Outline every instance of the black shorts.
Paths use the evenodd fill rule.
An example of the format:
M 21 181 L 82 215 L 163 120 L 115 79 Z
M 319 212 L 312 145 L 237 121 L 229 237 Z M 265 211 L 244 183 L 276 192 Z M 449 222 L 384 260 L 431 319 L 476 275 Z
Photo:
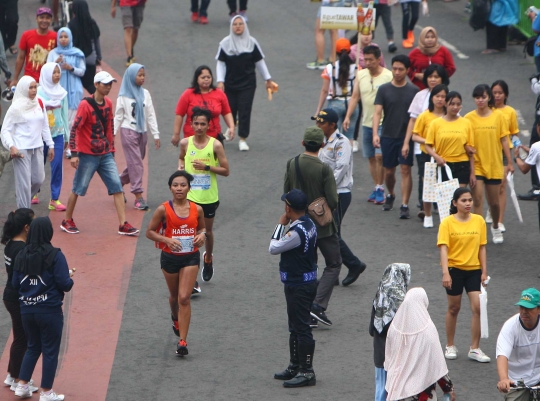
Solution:
M 177 274 L 183 268 L 187 266 L 200 266 L 200 251 L 198 250 L 195 252 L 183 255 L 175 255 L 167 253 L 162 251 L 160 259 L 161 267 L 164 271 L 170 274 Z
M 423 178 L 425 173 L 425 164 L 426 162 L 430 162 L 431 158 L 432 157 L 428 154 L 423 152 L 421 153 L 416 155 L 417 162 L 418 166 L 418 174 L 420 178 Z
M 471 270 L 463 270 L 455 268 L 449 268 L 449 273 L 451 277 L 452 281 L 452 285 L 450 290 L 446 288 L 447 295 L 455 296 L 462 295 L 464 288 L 467 293 L 475 291 L 481 291 L 481 276 L 482 272 L 481 269 Z
M 202 207 L 204 213 L 204 217 L 207 218 L 214 218 L 216 213 L 216 211 L 219 206 L 220 202 L 218 200 L 217 202 L 209 204 L 197 204 Z
M 453 178 L 456 178 L 460 184 L 468 184 L 470 180 L 470 161 L 464 161 L 462 162 L 445 162 L 450 168 Z M 448 180 L 445 168 L 441 168 L 443 182 Z
M 409 152 L 407 158 L 403 158 L 401 150 L 402 150 L 404 139 L 397 139 L 385 137 L 380 137 L 380 145 L 382 153 L 382 159 L 383 167 L 388 168 L 393 168 L 399 165 L 404 165 L 413 166 L 414 162 L 414 143 L 411 139 Z
M 476 175 L 476 179 L 479 180 L 483 181 L 485 185 L 499 185 L 502 183 L 502 179 L 487 179 L 486 177 L 482 176 Z

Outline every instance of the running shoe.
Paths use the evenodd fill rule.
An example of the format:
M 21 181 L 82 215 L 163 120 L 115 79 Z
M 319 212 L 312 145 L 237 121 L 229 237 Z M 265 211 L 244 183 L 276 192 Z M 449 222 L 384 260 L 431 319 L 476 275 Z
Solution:
M 313 303 L 310 313 L 311 316 L 320 322 L 328 326 L 332 326 L 332 322 L 330 321 L 326 315 L 324 310 L 319 306 Z
M 128 56 L 126 62 L 126 67 L 129 67 L 132 63 L 133 65 L 133 63 L 135 59 L 133 56 Z
M 62 394 L 56 394 L 53 390 L 49 390 L 51 391 L 47 393 L 43 392 L 40 393 L 40 397 L 39 401 L 63 401 L 65 398 L 66 397 Z
M 496 229 L 492 226 L 491 225 L 492 240 L 494 244 L 502 244 L 504 241 L 503 235 L 501 230 L 500 228 L 496 228 Z
M 479 362 L 484 363 L 490 362 L 491 359 L 483 352 L 480 348 L 474 349 L 471 348 L 468 354 L 468 358 L 475 360 Z
M 192 291 L 191 297 L 199 295 L 201 293 L 201 289 L 197 280 L 195 283 L 195 285 Z
M 138 234 L 139 232 L 139 230 L 132 226 L 131 226 L 126 220 L 122 226 L 119 226 L 118 234 L 123 235 L 130 236 L 134 236 Z
M 5 380 L 4 379 L 4 384 L 7 386 L 11 386 L 13 384 L 14 380 L 14 379 L 8 372 L 8 374 Z
M 238 15 L 242 16 L 247 24 L 248 20 L 248 19 L 247 15 L 246 10 L 240 10 L 238 13 Z
M 209 22 L 207 17 L 205 16 L 201 16 L 199 20 L 199 23 L 204 25 L 207 24 L 209 23 L 207 22 Z
M 424 217 L 423 226 L 425 228 L 433 228 L 433 216 L 426 216 Z
M 15 390 L 15 395 L 21 398 L 30 398 L 32 395 L 32 391 L 31 393 L 29 384 L 24 384 L 24 385 L 19 383 L 17 386 Z
M 314 61 L 306 64 L 306 67 L 311 70 L 324 70 L 326 67 L 328 63 L 326 60 L 320 62 L 317 60 Z
M 191 21 L 195 23 L 197 23 L 199 19 L 199 17 L 198 12 L 192 12 L 191 17 Z
M 409 209 L 407 205 L 402 205 L 400 208 L 400 214 L 399 218 L 402 219 L 410 219 L 410 213 Z
M 188 355 L 187 342 L 181 339 L 178 344 L 176 354 L 181 357 Z
M 394 42 L 390 43 L 389 43 L 388 47 L 388 51 L 391 53 L 393 53 L 397 51 L 397 47 Z
M 141 198 L 135 200 L 134 204 L 134 208 L 140 210 L 147 210 L 149 207 L 147 203 L 144 198 L 141 197 Z
M 51 200 L 48 207 L 49 210 L 61 211 L 65 211 L 66 209 L 66 207 L 58 200 Z
M 488 208 L 485 219 L 485 222 L 488 224 L 492 224 L 493 222 L 492 217 L 490 211 L 490 209 Z
M 34 382 L 32 379 L 28 382 L 28 386 L 31 393 L 37 392 L 39 388 L 35 386 L 34 387 Z M 11 391 L 15 392 L 18 385 L 18 382 L 13 381 L 13 382 L 10 388 Z
M 68 219 L 70 220 L 63 220 L 60 227 L 62 230 L 70 234 L 77 234 L 79 233 L 79 229 L 76 226 L 73 219 Z
M 506 230 L 505 227 L 503 223 L 499 223 L 499 228 L 503 234 Z
M 172 315 L 171 316 L 172 324 L 172 328 L 175 335 L 179 337 L 180 333 L 179 332 L 178 320 L 176 318 L 176 321 Z
M 450 360 L 454 360 L 458 358 L 457 357 L 458 351 L 456 346 L 452 345 L 453 346 L 446 346 L 445 354 L 445 358 Z
M 413 47 L 413 43 L 412 43 L 408 40 L 406 39 L 402 41 L 402 47 L 406 49 L 412 48 Z
M 69 148 L 65 151 L 65 155 L 66 159 L 71 159 L 72 156 L 71 151 Z
M 408 31 L 407 40 L 409 41 L 414 45 L 415 40 L 415 36 L 413 31 L 411 30 Z
M 201 279 L 205 282 L 207 282 L 211 280 L 213 276 L 214 272 L 213 265 L 213 253 L 212 256 L 212 261 L 210 262 L 206 262 L 206 252 L 204 252 L 203 255 L 203 268 L 201 272 Z
M 239 150 L 242 151 L 248 151 L 249 149 L 249 147 L 246 141 L 244 140 L 240 140 L 239 143 Z
M 375 204 L 379 205 L 384 204 L 385 200 L 384 189 L 382 188 L 378 188 L 376 191 Z
M 310 328 L 318 328 L 318 320 L 312 317 L 311 316 Z
M 369 202 L 370 202 L 374 203 L 376 199 L 377 190 L 373 190 L 369 196 L 367 200 Z
M 229 14 L 230 21 L 232 21 L 233 18 L 239 14 L 237 12 L 233 12 Z
M 517 196 L 519 200 L 533 201 L 537 201 L 540 195 L 540 189 L 534 189 L 534 188 L 530 190 L 525 194 L 518 194 Z
M 384 210 L 382 211 L 389 211 L 393 210 L 393 206 L 395 199 L 395 195 L 387 194 L 385 202 L 382 209 Z
M 31 204 L 39 204 L 40 202 L 40 201 L 37 194 L 33 196 L 31 202 Z

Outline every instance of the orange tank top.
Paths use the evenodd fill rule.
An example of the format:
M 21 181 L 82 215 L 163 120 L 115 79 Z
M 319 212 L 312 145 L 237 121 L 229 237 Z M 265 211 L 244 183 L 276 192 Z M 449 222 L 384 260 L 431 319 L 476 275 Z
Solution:
M 175 212 L 172 201 L 167 201 L 162 204 L 165 208 L 166 214 L 165 221 L 158 230 L 160 234 L 178 241 L 182 244 L 182 250 L 178 252 L 171 251 L 164 243 L 159 243 L 159 248 L 168 254 L 181 255 L 193 253 L 198 251 L 198 248 L 194 246 L 193 241 L 194 238 L 197 233 L 198 223 L 198 215 L 197 206 L 194 202 L 190 202 L 189 216 L 185 217 L 179 217 Z

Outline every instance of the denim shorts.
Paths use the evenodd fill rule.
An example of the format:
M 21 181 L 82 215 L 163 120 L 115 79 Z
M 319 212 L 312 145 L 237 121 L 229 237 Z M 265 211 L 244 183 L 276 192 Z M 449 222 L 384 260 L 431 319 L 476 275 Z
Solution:
M 345 5 L 345 1 L 343 0 L 337 0 L 339 1 L 331 0 L 323 0 L 322 5 L 324 7 L 344 7 Z M 320 18 L 321 16 L 321 7 L 319 7 L 317 18 Z
M 378 155 L 382 154 L 381 148 L 375 148 L 373 145 L 373 136 L 372 138 L 373 131 L 372 127 L 362 126 L 362 150 L 364 158 L 371 158 L 378 154 Z M 379 126 L 378 134 L 380 138 L 382 131 L 382 126 Z
M 86 193 L 90 182 L 95 172 L 97 172 L 107 188 L 109 195 L 122 192 L 122 188 L 117 167 L 112 153 L 104 154 L 106 155 L 97 156 L 79 153 L 79 165 L 75 173 L 72 192 L 79 196 L 84 196 Z
M 338 115 L 338 129 L 340 133 L 341 133 L 350 140 L 353 140 L 355 128 L 359 115 L 359 110 L 356 106 L 353 113 L 350 118 L 350 123 L 348 131 L 344 131 L 342 126 L 347 112 L 346 104 L 347 106 L 349 102 L 345 102 L 345 100 L 337 98 L 339 99 L 330 99 L 327 103 L 328 107 L 333 109 Z

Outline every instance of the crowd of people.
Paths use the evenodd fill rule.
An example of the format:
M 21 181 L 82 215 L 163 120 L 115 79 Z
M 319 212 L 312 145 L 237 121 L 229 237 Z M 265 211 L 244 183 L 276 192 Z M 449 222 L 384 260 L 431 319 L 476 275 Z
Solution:
M 279 270 L 287 305 L 290 359 L 288 367 L 273 376 L 287 387 L 315 386 L 313 330 L 320 324 L 333 326 L 327 314 L 343 263 L 349 271 L 340 285 L 351 286 L 367 268 L 342 238 L 341 226 L 353 196 L 353 154 L 361 149 L 374 184 L 367 200 L 389 213 L 395 208 L 397 167 L 401 176 L 399 219 L 410 219 L 414 159 L 418 165 L 418 215 L 426 229 L 435 227 L 434 213 L 441 214 L 436 243 L 440 250 L 441 284 L 447 293 L 446 348 L 440 348 L 439 334 L 429 315 L 427 294 L 423 288 L 409 288 L 412 272 L 409 264 L 393 263 L 386 268 L 373 302 L 369 333 L 373 338 L 375 373 L 375 400 L 408 401 L 432 399 L 438 385 L 450 401 L 457 399 L 446 362 L 459 357 L 454 337 L 464 289 L 471 305 L 471 343 L 466 357 L 484 364 L 492 359 L 481 350 L 480 293 L 489 281 L 487 262 L 488 223 L 493 244 L 503 244 L 506 180 L 516 167 L 522 172 L 540 171 L 540 141 L 527 147 L 520 144 L 517 112 L 507 104 L 510 89 L 504 80 L 477 85 L 470 94 L 477 107 L 468 113 L 462 113 L 463 95 L 448 88 L 456 68 L 450 51 L 439 42 L 436 29 L 428 26 L 421 31 L 416 49 L 413 31 L 419 15 L 420 1 L 401 1 L 403 48 L 412 50 L 385 62 L 371 31 L 348 39 L 333 31 L 330 63 L 324 59 L 324 30 L 316 27 L 317 59 L 306 67 L 321 70 L 322 86 L 311 126 L 305 129 L 302 144 L 305 152 L 287 161 L 283 187 L 284 212 L 272 234 L 269 253 L 280 256 Z M 37 28 L 23 33 L 17 50 L 13 40 L 13 27 L 6 28 L 3 46 L 17 57 L 15 72 L 0 64 L 16 93 L 1 125 L 1 138 L 13 161 L 17 209 L 9 214 L 1 236 L 8 279 L 3 300 L 14 325 L 6 385 L 23 399 L 40 389 L 40 401 L 64 400 L 64 396 L 53 391 L 63 326 L 62 299 L 74 285 L 65 255 L 51 244 L 54 229 L 48 217 L 36 217 L 31 206 L 40 202 L 38 194 L 45 180 L 45 162 L 51 162 L 49 210 L 65 213 L 60 229 L 69 234 L 80 234 L 73 217 L 78 198 L 85 195 L 96 171 L 114 200 L 120 235 L 137 236 L 140 231 L 127 222 L 125 186 L 129 184 L 135 210 L 149 210 L 143 187 L 144 164 L 150 132 L 157 150 L 161 147 L 160 133 L 150 92 L 145 88 L 146 66 L 135 62 L 134 48 L 143 18 L 144 3 L 120 0 L 127 58 L 126 68 L 115 104 L 108 96 L 117 79 L 101 68 L 100 28 L 90 14 L 87 0 L 75 0 L 70 24 L 54 32 L 48 29 L 58 21 L 56 11 L 42 6 L 36 13 Z M 163 202 L 155 211 L 144 233 L 161 251 L 160 264 L 169 293 L 172 328 L 178 339 L 176 355 L 188 356 L 187 340 L 191 318 L 191 297 L 201 292 L 197 279 L 203 247 L 201 279 L 207 283 L 214 275 L 214 221 L 219 204 L 218 176 L 227 177 L 230 171 L 224 144 L 239 135 L 238 150 L 246 152 L 258 70 L 270 94 L 275 88 L 259 42 L 248 33 L 246 0 L 230 1 L 230 32 L 218 46 L 215 83 L 211 66 L 197 66 L 190 87 L 181 94 L 176 107 L 172 144 L 179 147 L 178 170 L 167 179 L 172 199 Z M 534 370 L 540 339 L 539 316 L 540 292 L 532 288 L 524 291 L 518 303 L 519 313 L 504 323 L 497 344 L 498 387 L 507 400 L 528 400 L 527 386 L 540 384 L 540 377 Z M 390 53 L 396 52 L 388 2 L 381 1 L 375 6 L 385 26 Z M 427 178 L 438 170 L 440 184 L 454 182 L 452 193 L 443 201 L 429 198 L 435 184 Z M 75 172 L 66 206 L 61 201 L 64 154 Z M 209 0 L 192 0 L 191 21 L 207 25 Z M 494 15 L 488 33 L 488 50 L 502 49 L 503 43 L 491 46 L 492 35 L 507 36 Z M 116 135 L 120 137 L 127 165 L 120 173 L 114 156 Z M 38 389 L 30 378 L 41 354 L 44 372 Z M 318 278 L 317 249 L 325 259 L 322 275 Z M 533 92 L 540 93 L 539 76 L 531 80 Z M 341 1 L 323 1 L 323 6 L 341 6 Z M 111 15 L 115 18 L 117 1 L 112 0 Z M 510 385 L 521 380 L 523 386 L 510 390 Z M 484 196 L 489 206 L 484 218 Z M 222 133 L 220 117 L 228 128 Z

